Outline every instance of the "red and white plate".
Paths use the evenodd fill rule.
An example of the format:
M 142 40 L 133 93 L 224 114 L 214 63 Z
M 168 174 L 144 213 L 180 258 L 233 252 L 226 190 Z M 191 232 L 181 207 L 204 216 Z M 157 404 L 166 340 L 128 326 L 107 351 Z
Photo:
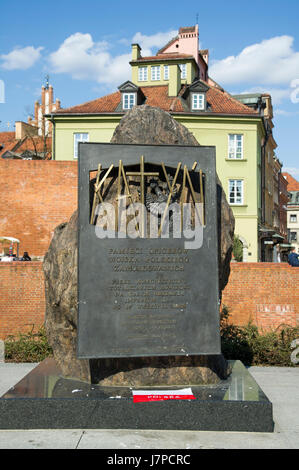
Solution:
M 196 399 L 192 392 L 191 388 L 184 388 L 186 389 L 172 390 L 132 390 L 133 396 L 133 403 L 145 402 L 156 401 L 169 400 Z

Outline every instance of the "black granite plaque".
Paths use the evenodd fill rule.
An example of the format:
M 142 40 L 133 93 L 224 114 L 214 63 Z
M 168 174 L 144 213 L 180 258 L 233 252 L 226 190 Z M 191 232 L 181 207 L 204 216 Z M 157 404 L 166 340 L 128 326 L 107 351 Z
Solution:
M 215 147 L 169 146 L 151 146 L 83 143 L 79 147 L 79 236 L 78 283 L 78 358 L 90 358 L 214 354 L 221 354 L 219 328 L 217 222 Z M 162 180 L 166 173 L 169 177 L 168 186 L 175 180 L 176 198 L 178 205 L 181 201 L 180 190 L 185 187 L 185 202 L 192 202 L 192 191 L 202 204 L 202 241 L 199 247 L 182 234 L 181 238 L 149 238 L 148 232 L 134 239 L 116 232 L 114 238 L 99 238 L 96 226 L 91 219 L 94 181 L 90 174 L 98 169 L 100 163 L 102 171 L 96 185 L 102 180 L 112 166 L 109 176 L 112 182 L 100 193 L 103 202 L 110 190 L 117 185 L 121 165 L 125 175 L 135 175 L 133 184 L 137 185 L 141 201 L 147 198 L 152 173 Z M 156 192 L 167 190 L 167 177 Z M 124 198 L 126 188 L 122 180 L 122 192 L 117 195 Z

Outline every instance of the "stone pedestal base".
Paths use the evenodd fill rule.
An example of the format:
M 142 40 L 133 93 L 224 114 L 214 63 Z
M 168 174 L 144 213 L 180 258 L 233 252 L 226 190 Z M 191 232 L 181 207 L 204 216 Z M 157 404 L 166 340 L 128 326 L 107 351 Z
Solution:
M 273 432 L 274 425 L 272 411 L 272 405 L 258 385 L 240 361 L 229 361 L 232 372 L 227 380 L 222 380 L 215 386 L 202 386 L 189 384 L 196 399 L 182 399 L 134 403 L 132 388 L 116 386 L 98 386 L 79 381 L 63 378 L 53 359 L 46 359 L 0 398 L 0 429 L 127 429 L 190 430 L 250 432 Z M 166 387 L 174 391 L 181 387 Z M 151 390 L 160 390 L 157 386 Z

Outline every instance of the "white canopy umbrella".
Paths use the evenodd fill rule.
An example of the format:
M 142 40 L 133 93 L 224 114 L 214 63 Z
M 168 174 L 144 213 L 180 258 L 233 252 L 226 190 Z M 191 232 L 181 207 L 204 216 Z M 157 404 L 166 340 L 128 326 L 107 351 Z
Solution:
M 13 237 L 0 236 L 0 241 L 1 243 L 5 242 L 9 242 L 13 244 L 13 243 L 17 243 L 17 257 L 19 257 L 19 247 L 20 241 L 17 239 Z

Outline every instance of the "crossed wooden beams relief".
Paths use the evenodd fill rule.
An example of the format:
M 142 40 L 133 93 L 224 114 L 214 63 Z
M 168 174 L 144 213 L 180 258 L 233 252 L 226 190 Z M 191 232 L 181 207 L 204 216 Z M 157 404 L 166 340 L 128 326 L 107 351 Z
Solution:
M 178 163 L 174 177 L 170 179 L 166 169 L 165 164 L 161 162 L 161 166 L 169 192 L 164 212 L 161 217 L 161 221 L 159 231 L 160 236 L 167 212 L 172 199 L 174 195 L 178 177 L 181 169 L 183 172 L 182 183 L 181 185 L 179 202 L 181 206 L 181 226 L 183 223 L 183 204 L 187 202 L 186 199 L 187 189 L 189 189 L 194 205 L 201 202 L 201 212 L 199 215 L 202 225 L 205 225 L 204 190 L 204 185 L 203 181 L 204 177 L 203 173 L 201 169 L 197 173 L 199 177 L 199 201 L 192 183 L 189 171 L 186 165 L 182 168 L 182 162 Z M 140 171 L 125 171 L 122 160 L 119 160 L 117 183 L 117 201 L 122 195 L 122 183 L 124 183 L 125 196 L 129 198 L 132 204 L 134 201 L 129 187 L 128 180 L 129 177 L 140 177 L 140 197 L 139 201 L 144 207 L 146 198 L 145 189 L 145 185 L 147 177 L 160 177 L 160 172 L 145 172 L 145 165 L 144 156 L 140 156 Z M 100 163 L 97 170 L 96 179 L 94 186 L 94 192 L 93 201 L 90 219 L 90 224 L 95 224 L 95 213 L 97 205 L 104 202 L 101 191 L 106 180 L 114 168 L 113 164 L 106 170 L 102 169 L 102 165 Z M 195 161 L 190 172 L 194 172 L 198 164 Z M 144 227 L 141 227 L 141 238 L 145 238 Z M 116 232 L 118 229 L 118 215 L 116 210 Z

